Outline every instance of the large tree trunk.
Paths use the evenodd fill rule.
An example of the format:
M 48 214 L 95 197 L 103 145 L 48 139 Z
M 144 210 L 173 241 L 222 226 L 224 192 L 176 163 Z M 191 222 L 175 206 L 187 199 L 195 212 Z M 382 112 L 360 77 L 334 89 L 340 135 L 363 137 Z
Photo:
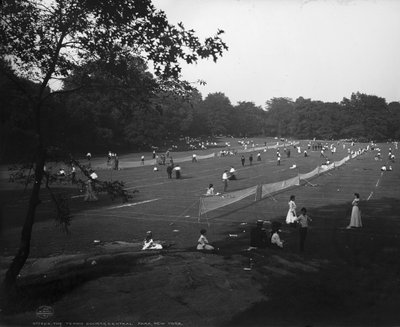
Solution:
M 36 159 L 35 176 L 35 180 L 31 194 L 28 209 L 22 231 L 19 249 L 10 266 L 3 281 L 2 288 L 6 296 L 15 292 L 17 278 L 29 255 L 32 230 L 37 206 L 40 202 L 39 195 L 44 172 L 44 168 L 46 153 L 43 147 L 38 147 Z

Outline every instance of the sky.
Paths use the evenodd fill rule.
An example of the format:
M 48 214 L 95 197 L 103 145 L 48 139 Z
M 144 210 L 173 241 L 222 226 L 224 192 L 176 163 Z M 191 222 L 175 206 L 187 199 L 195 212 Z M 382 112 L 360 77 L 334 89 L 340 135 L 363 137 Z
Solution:
M 183 65 L 182 78 L 191 82 L 206 80 L 206 86 L 196 85 L 204 97 L 210 93 L 223 92 L 235 106 L 239 101 L 250 101 L 264 108 L 267 101 L 275 97 L 287 97 L 294 100 L 301 96 L 305 98 L 327 102 L 340 102 L 344 97 L 349 98 L 354 91 L 384 97 L 388 103 L 400 100 L 400 1 L 394 0 L 153 0 L 154 5 L 165 12 L 171 24 L 182 22 L 187 29 L 194 29 L 201 39 L 215 35 L 219 28 L 225 31 L 222 38 L 229 48 L 216 64 L 211 60 L 200 61 L 195 65 Z

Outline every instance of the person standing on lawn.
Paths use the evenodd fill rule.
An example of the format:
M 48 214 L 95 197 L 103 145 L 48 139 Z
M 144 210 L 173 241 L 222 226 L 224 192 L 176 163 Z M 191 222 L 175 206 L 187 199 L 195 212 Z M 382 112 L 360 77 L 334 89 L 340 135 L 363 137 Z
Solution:
M 352 202 L 352 209 L 350 223 L 347 227 L 348 229 L 353 228 L 357 228 L 362 227 L 361 212 L 359 208 L 360 197 L 359 193 L 354 193 L 354 198 Z
M 296 221 L 297 217 L 296 212 L 295 195 L 291 195 L 290 197 L 290 201 L 288 202 L 289 208 L 286 218 L 286 223 L 288 224 L 292 224 Z
M 299 246 L 300 252 L 304 252 L 305 239 L 306 239 L 309 223 L 313 220 L 307 215 L 307 211 L 305 207 L 304 206 L 301 210 L 301 214 L 295 219 L 299 224 Z
M 172 176 L 173 166 L 170 164 L 169 163 L 166 169 L 168 177 L 168 179 L 172 179 Z
M 228 184 L 228 178 L 229 178 L 228 174 L 228 170 L 225 170 L 222 176 L 222 181 L 224 185 L 224 192 L 228 191 L 227 190 Z

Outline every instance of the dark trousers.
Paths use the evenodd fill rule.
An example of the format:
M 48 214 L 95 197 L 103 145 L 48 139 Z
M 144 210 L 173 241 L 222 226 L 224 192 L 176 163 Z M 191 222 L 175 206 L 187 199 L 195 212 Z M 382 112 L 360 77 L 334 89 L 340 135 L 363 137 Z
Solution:
M 300 247 L 300 251 L 302 252 L 304 251 L 304 247 L 307 234 L 307 232 L 308 228 L 306 227 L 300 227 L 299 230 L 300 241 L 299 245 Z

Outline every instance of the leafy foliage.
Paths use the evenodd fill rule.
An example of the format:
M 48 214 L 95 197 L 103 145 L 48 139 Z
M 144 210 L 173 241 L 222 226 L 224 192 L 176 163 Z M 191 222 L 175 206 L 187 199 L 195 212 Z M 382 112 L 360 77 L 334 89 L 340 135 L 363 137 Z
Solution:
M 180 85 L 176 89 L 184 90 L 188 87 L 187 83 L 180 82 L 180 62 L 196 63 L 198 59 L 211 58 L 216 61 L 228 47 L 219 36 L 224 32 L 218 29 L 217 34 L 201 42 L 192 30 L 186 30 L 181 23 L 176 26 L 169 24 L 165 14 L 155 8 L 150 0 L 5 0 L 0 7 L 0 70 L 15 87 L 13 96 L 3 93 L 1 101 L 6 101 L 6 108 L 2 113 L 1 126 L 9 127 L 3 135 L 7 137 L 13 134 L 12 127 L 32 121 L 27 130 L 32 133 L 32 146 L 24 148 L 25 152 L 32 150 L 31 156 L 34 160 L 34 181 L 26 216 L 22 230 L 20 247 L 8 270 L 3 285 L 9 295 L 9 288 L 15 288 L 17 275 L 22 268 L 29 254 L 32 231 L 37 207 L 40 203 L 40 192 L 44 175 L 47 187 L 50 182 L 43 169 L 51 147 L 63 147 L 66 153 L 68 130 L 60 128 L 65 122 L 61 119 L 72 116 L 64 110 L 67 106 L 61 95 L 71 94 L 87 87 L 96 88 L 99 95 L 103 86 L 108 86 L 107 96 L 100 101 L 92 101 L 84 96 L 80 97 L 86 111 L 92 111 L 87 120 L 94 127 L 87 135 L 89 140 L 97 135 L 104 135 L 106 140 L 111 140 L 116 129 L 115 122 L 128 115 L 128 125 L 139 111 L 154 110 L 141 97 L 153 92 L 155 86 Z M 69 212 L 64 209 L 65 202 L 63 198 L 53 197 L 58 209 L 57 216 L 66 228 L 69 222 Z M 102 183 L 102 187 L 113 196 L 128 197 L 120 184 Z M 119 96 L 121 92 L 125 92 L 124 100 L 136 99 L 136 103 L 132 105 L 132 101 L 118 102 L 118 110 L 112 110 L 111 101 Z M 158 80 L 154 80 L 140 67 L 151 61 Z M 64 90 L 52 91 L 49 87 L 49 83 L 56 80 L 65 80 Z M 13 115 L 14 104 L 21 116 Z M 116 84 L 110 90 L 109 80 Z M 117 89 L 117 97 L 113 97 L 113 89 Z M 67 79 L 75 73 L 73 81 Z M 7 148 L 2 141 L 2 151 Z M 0 80 L 8 86 L 7 81 Z M 19 100 L 21 94 L 25 99 Z M 110 117 L 115 118 L 109 122 Z

